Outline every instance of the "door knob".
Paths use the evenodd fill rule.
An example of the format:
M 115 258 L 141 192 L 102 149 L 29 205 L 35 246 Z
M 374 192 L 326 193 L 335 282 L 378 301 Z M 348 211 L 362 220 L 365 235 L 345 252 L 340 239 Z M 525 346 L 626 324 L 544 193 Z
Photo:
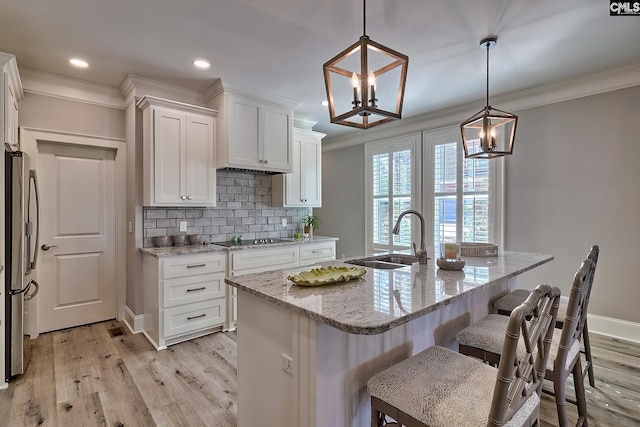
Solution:
M 41 247 L 42 250 L 46 251 L 52 248 L 54 248 L 58 247 L 57 245 L 53 245 L 43 244 Z

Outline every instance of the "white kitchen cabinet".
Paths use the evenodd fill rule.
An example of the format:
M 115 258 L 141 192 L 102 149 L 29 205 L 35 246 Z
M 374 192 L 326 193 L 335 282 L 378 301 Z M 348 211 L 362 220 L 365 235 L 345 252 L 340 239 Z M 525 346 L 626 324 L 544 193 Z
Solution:
M 2 131 L 3 142 L 17 151 L 19 143 L 18 134 L 18 102 L 24 98 L 15 57 L 12 55 L 0 53 L 0 67 L 2 71 L 0 77 L 0 128 Z
M 314 242 L 301 244 L 299 247 L 299 267 L 307 266 L 322 262 L 334 260 L 336 259 L 336 245 L 335 241 L 321 241 L 319 242 Z
M 298 245 L 286 245 L 288 246 L 253 249 L 239 250 L 229 252 L 229 276 L 235 276 L 259 272 L 264 272 L 288 268 L 293 268 L 299 266 Z M 226 329 L 235 329 L 237 321 L 237 288 L 227 286 L 227 324 Z
M 321 154 L 321 140 L 325 134 L 304 129 L 294 128 L 293 155 L 293 166 L 292 173 L 288 174 L 276 175 L 272 177 L 272 205 L 286 207 L 322 207 L 322 194 L 321 185 L 322 177 Z
M 226 268 L 227 256 L 225 252 L 157 257 L 146 254 L 143 259 L 144 303 L 144 333 L 157 350 L 161 350 L 170 345 L 220 330 L 222 330 L 226 317 L 226 286 L 224 282 Z
M 143 205 L 148 206 L 215 206 L 216 200 L 215 142 L 215 122 L 217 113 L 210 109 L 152 97 L 143 97 L 137 105 L 143 110 Z
M 223 90 L 221 86 L 216 86 L 216 93 L 208 104 L 219 112 L 216 145 L 216 168 L 243 169 L 279 173 L 288 173 L 292 171 L 293 159 L 293 108 L 292 104 L 280 103 L 227 90 Z

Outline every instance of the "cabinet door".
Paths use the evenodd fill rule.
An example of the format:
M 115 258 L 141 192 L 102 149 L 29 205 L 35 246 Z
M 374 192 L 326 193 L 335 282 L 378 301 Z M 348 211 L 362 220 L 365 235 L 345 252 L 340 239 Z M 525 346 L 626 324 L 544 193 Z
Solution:
M 292 173 L 285 175 L 284 178 L 286 180 L 285 187 L 286 195 L 283 207 L 284 206 L 305 206 L 302 194 L 301 158 L 301 151 L 302 139 L 296 136 L 293 142 L 293 156 L 294 160 L 292 168 Z
M 287 173 L 292 171 L 293 156 L 292 149 L 292 114 L 288 109 L 265 105 L 263 111 L 264 133 L 264 147 L 263 168 L 267 170 Z
M 4 141 L 8 144 L 14 146 L 18 146 L 18 104 L 17 99 L 12 89 L 11 85 L 8 84 L 8 79 L 7 72 L 4 70 L 4 77 L 3 81 L 4 83 L 5 103 L 4 107 L 5 113 L 5 120 Z
M 301 189 L 300 194 L 305 206 L 316 207 L 321 207 L 321 148 L 320 141 L 310 137 L 306 137 L 302 139 L 300 147 L 300 185 Z
M 228 148 L 228 164 L 233 167 L 261 168 L 263 165 L 262 161 L 263 155 L 261 146 L 262 138 L 260 131 L 260 118 L 261 106 L 259 102 L 240 96 L 230 95 L 228 99 L 229 105 L 229 116 L 228 131 L 229 135 Z
M 214 141 L 214 121 L 212 117 L 193 115 L 186 115 L 186 122 L 185 153 L 186 196 L 189 203 L 197 205 L 215 205 L 215 190 Z
M 160 204 L 182 204 L 186 203 L 185 170 L 181 165 L 185 157 L 185 115 L 173 111 L 157 108 L 153 110 L 154 130 L 154 163 L 155 167 L 154 174 L 155 183 L 154 190 L 154 202 Z

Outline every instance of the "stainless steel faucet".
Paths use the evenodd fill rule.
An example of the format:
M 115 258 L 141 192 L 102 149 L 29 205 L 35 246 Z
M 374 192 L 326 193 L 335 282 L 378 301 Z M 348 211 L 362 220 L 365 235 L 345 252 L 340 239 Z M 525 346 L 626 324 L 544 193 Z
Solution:
M 393 234 L 398 235 L 400 223 L 403 217 L 408 214 L 412 214 L 416 215 L 419 219 L 421 224 L 421 243 L 420 250 L 415 249 L 417 244 L 413 243 L 414 254 L 418 259 L 420 264 L 426 264 L 428 259 L 427 253 L 425 245 L 426 231 L 426 226 L 425 221 L 423 215 L 419 212 L 415 210 L 411 209 L 404 211 L 399 215 L 395 225 L 392 231 Z

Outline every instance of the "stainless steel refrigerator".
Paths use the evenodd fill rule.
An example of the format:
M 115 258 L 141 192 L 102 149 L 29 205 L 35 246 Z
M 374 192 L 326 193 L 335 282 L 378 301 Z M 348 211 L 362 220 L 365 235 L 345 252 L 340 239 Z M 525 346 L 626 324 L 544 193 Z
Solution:
M 29 338 L 24 327 L 24 303 L 38 293 L 39 285 L 31 276 L 37 262 L 39 239 L 39 214 L 37 177 L 35 171 L 30 169 L 30 158 L 23 152 L 5 152 L 5 268 L 5 297 L 6 358 L 6 374 L 7 380 L 23 373 L 29 358 Z

